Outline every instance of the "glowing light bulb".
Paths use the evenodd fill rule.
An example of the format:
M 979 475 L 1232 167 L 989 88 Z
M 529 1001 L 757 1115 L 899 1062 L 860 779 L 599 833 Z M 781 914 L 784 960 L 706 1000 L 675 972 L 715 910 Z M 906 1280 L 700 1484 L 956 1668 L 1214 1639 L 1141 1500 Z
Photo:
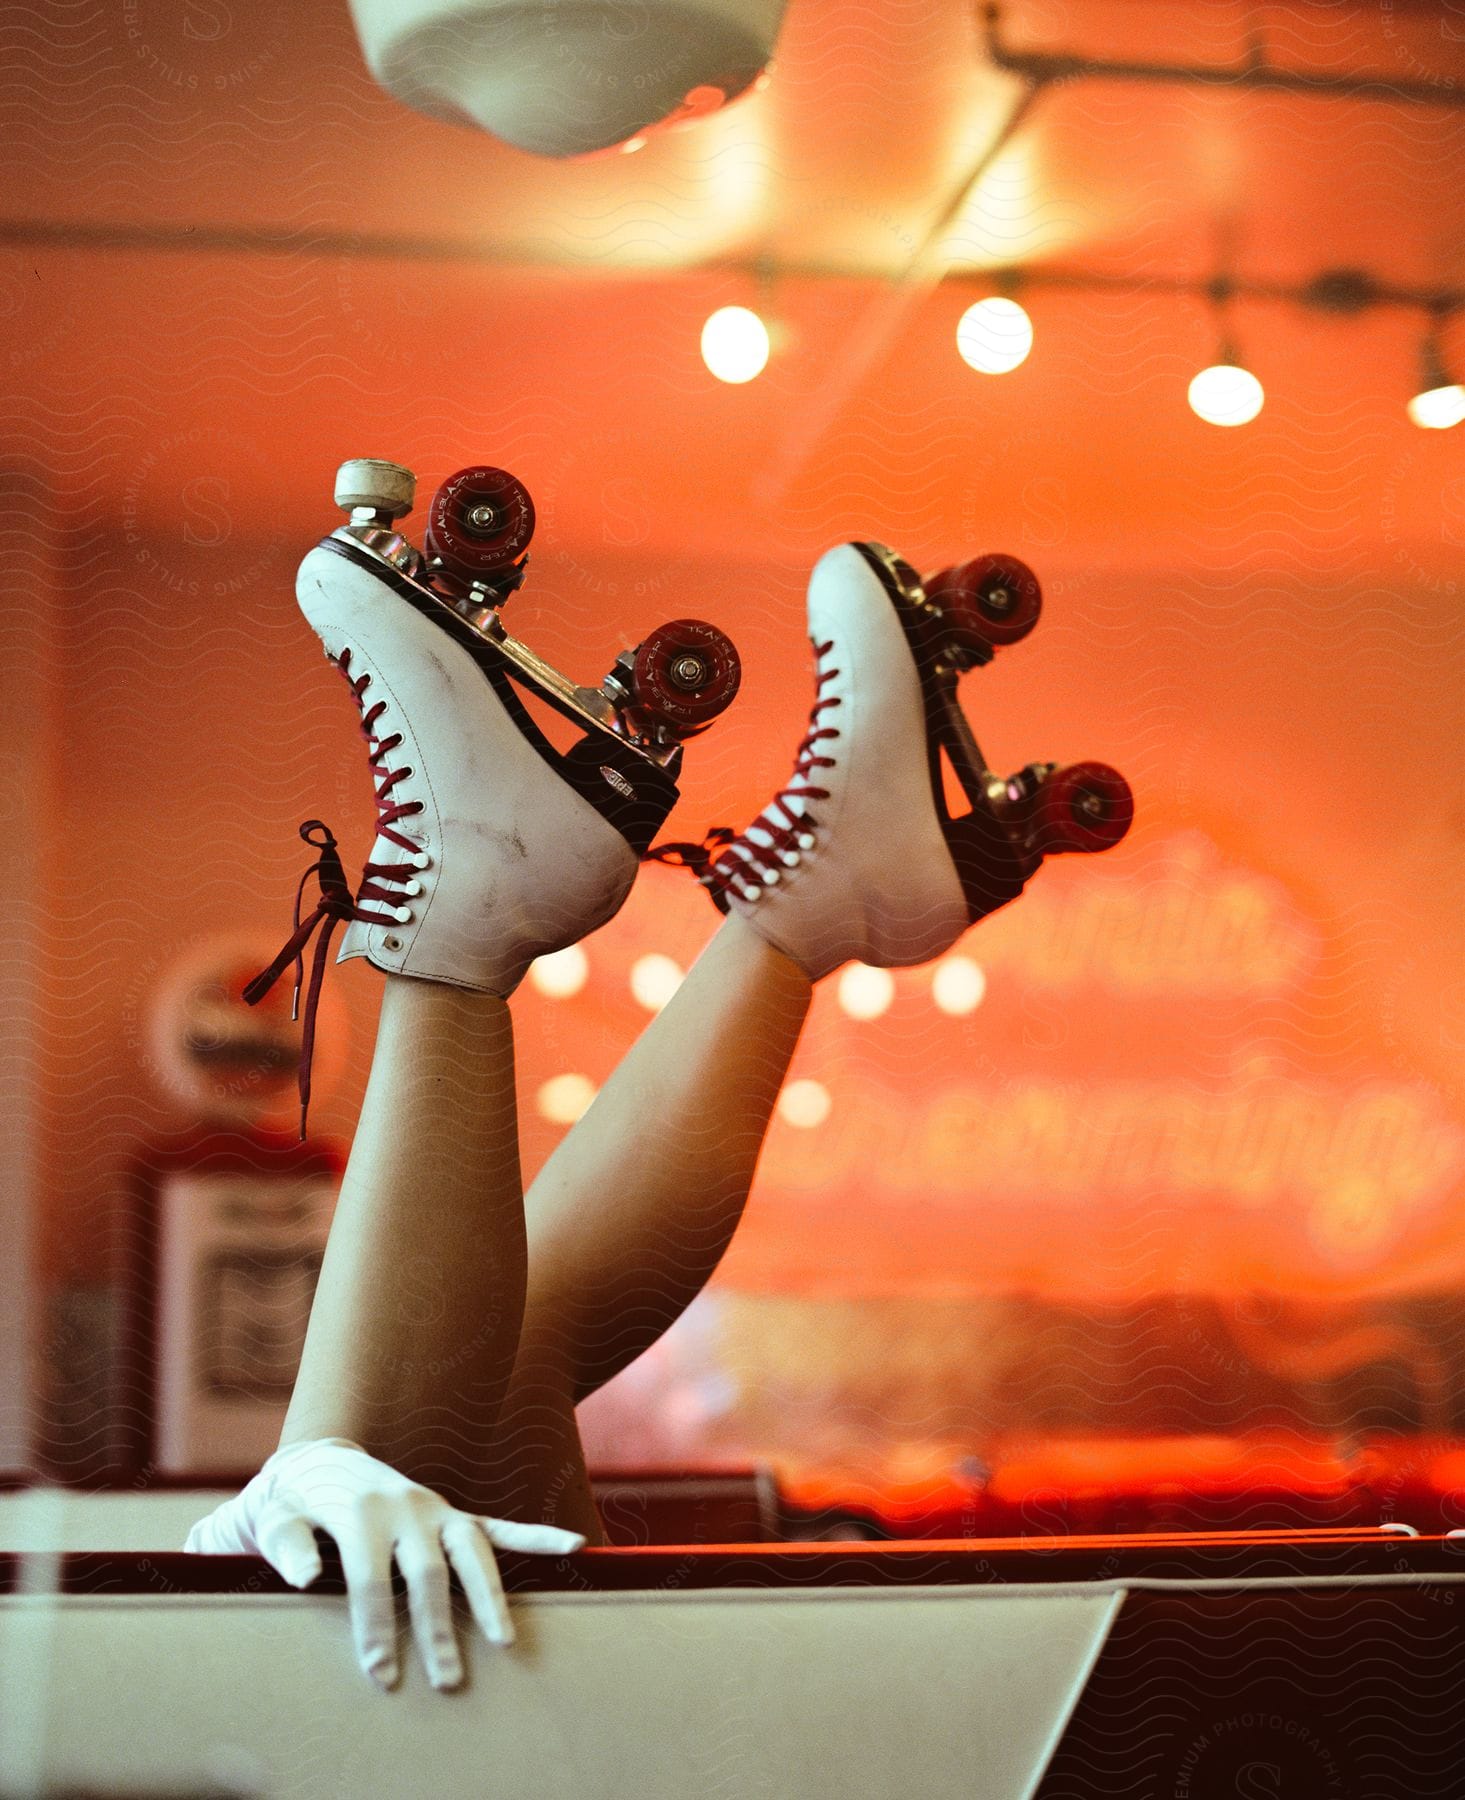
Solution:
M 826 1121 L 833 1107 L 829 1092 L 820 1082 L 810 1079 L 801 1079 L 789 1083 L 781 1092 L 777 1105 L 778 1115 L 791 1125 L 803 1129 L 814 1129 Z
M 1410 419 L 1416 426 L 1426 429 L 1450 429 L 1465 420 L 1465 386 L 1458 384 L 1446 384 L 1417 393 L 1407 404 L 1407 412 Z
M 714 312 L 704 324 L 701 337 L 701 352 L 707 367 L 716 378 L 729 384 L 741 384 L 754 379 L 766 366 L 770 352 L 769 334 L 763 320 L 749 308 L 728 305 Z
M 596 1085 L 586 1076 L 580 1073 L 566 1072 L 551 1078 L 538 1089 L 537 1108 L 542 1117 L 554 1123 L 567 1125 L 575 1123 L 582 1116 L 596 1096 Z
M 588 977 L 588 958 L 581 946 L 573 945 L 562 950 L 539 957 L 529 967 L 529 982 L 539 993 L 552 998 L 569 998 L 583 988 Z
M 962 956 L 954 956 L 943 960 L 935 970 L 932 986 L 933 1001 L 938 1010 L 953 1016 L 969 1014 L 980 1005 L 986 991 L 986 977 L 980 966 L 970 959 Z
M 631 968 L 630 981 L 632 995 L 639 1004 L 651 1012 L 659 1012 L 674 995 L 684 978 L 684 972 L 674 960 L 662 954 L 648 954 L 637 959 Z
M 872 1020 L 886 1012 L 894 999 L 895 982 L 887 970 L 853 962 L 841 973 L 837 990 L 838 1003 L 847 1016 L 857 1020 Z
M 1033 326 L 1025 310 L 1013 300 L 1003 297 L 989 297 L 968 308 L 958 323 L 956 338 L 959 355 L 972 369 L 989 374 L 1007 373 L 1018 367 L 1028 357 L 1033 341 Z
M 1230 363 L 1220 363 L 1200 371 L 1191 381 L 1188 392 L 1189 402 L 1194 412 L 1203 420 L 1216 426 L 1231 427 L 1247 424 L 1258 415 L 1264 403 L 1264 391 L 1258 379 L 1246 369 Z

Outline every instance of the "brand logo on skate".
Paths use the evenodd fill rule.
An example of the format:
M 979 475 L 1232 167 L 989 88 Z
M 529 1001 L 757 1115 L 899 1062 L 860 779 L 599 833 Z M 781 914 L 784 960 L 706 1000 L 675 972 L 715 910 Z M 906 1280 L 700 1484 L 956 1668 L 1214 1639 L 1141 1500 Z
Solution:
M 619 793 L 627 799 L 635 799 L 635 790 L 628 780 L 618 770 L 602 764 L 600 772 L 607 782 Z

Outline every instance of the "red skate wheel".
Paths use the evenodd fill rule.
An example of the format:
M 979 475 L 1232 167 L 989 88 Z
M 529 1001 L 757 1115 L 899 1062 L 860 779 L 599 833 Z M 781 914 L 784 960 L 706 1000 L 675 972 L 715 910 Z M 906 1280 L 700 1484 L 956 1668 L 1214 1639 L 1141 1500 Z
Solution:
M 728 707 L 737 693 L 742 675 L 739 654 L 730 639 L 714 626 L 698 620 L 682 619 L 659 626 L 637 647 L 632 668 L 632 702 L 638 710 L 682 737 L 700 731 Z
M 928 597 L 940 604 L 961 636 L 970 636 L 992 646 L 1017 643 L 1032 630 L 1040 618 L 1042 600 L 1039 582 L 1031 570 L 1016 558 L 998 553 L 977 557 L 936 574 L 925 585 Z
M 1126 835 L 1134 817 L 1134 803 L 1130 786 L 1119 772 L 1100 762 L 1085 762 L 1057 770 L 1044 781 L 1036 796 L 1037 847 L 1044 855 L 1065 852 L 1097 852 L 1113 847 Z
M 535 529 L 535 511 L 527 488 L 506 470 L 479 465 L 457 472 L 439 487 L 433 498 L 423 540 L 428 557 L 437 559 L 448 573 L 469 580 L 490 576 L 513 567 L 528 548 Z

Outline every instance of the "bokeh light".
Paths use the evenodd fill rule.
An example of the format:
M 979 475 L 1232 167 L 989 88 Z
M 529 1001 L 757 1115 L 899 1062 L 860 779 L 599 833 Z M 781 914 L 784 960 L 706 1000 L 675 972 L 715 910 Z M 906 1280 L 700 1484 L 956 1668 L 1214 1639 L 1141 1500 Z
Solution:
M 846 967 L 840 976 L 837 987 L 838 1004 L 848 1017 L 859 1020 L 873 1020 L 887 1011 L 893 1000 L 895 989 L 894 980 L 887 970 L 855 962 Z
M 790 1082 L 781 1092 L 777 1105 L 778 1114 L 787 1123 L 801 1129 L 815 1129 L 827 1120 L 832 1110 L 832 1100 L 826 1088 L 818 1081 L 806 1078 Z
M 750 309 L 740 306 L 727 306 L 716 311 L 705 322 L 701 337 L 701 352 L 707 367 L 717 379 L 733 385 L 748 382 L 762 372 L 769 359 L 770 341 L 767 329 L 761 318 Z
M 932 994 L 934 1003 L 941 1012 L 954 1016 L 969 1014 L 981 1004 L 986 992 L 986 977 L 981 967 L 969 958 L 962 956 L 951 956 L 940 962 L 933 973 Z
M 1007 373 L 1018 367 L 1028 357 L 1033 341 L 1033 327 L 1028 314 L 1017 302 L 1004 297 L 989 297 L 968 308 L 959 321 L 956 334 L 958 351 L 964 361 L 976 371 L 991 374 Z
M 1259 380 L 1247 370 L 1234 364 L 1222 363 L 1203 369 L 1190 382 L 1188 396 L 1192 410 L 1204 421 L 1222 427 L 1240 426 L 1253 420 L 1261 411 L 1265 396 Z
M 651 1012 L 659 1012 L 674 995 L 684 978 L 684 972 L 674 960 L 662 954 L 652 953 L 638 958 L 632 966 L 630 973 L 631 994 L 639 1004 Z
M 575 1123 L 583 1114 L 595 1098 L 597 1090 L 590 1078 L 581 1073 L 567 1072 L 551 1078 L 542 1084 L 537 1094 L 537 1108 L 542 1117 L 554 1123 L 568 1125 Z
M 588 977 L 589 965 L 585 951 L 577 944 L 540 957 L 531 964 L 528 977 L 532 987 L 541 994 L 553 998 L 568 998 L 579 992 L 584 986 Z

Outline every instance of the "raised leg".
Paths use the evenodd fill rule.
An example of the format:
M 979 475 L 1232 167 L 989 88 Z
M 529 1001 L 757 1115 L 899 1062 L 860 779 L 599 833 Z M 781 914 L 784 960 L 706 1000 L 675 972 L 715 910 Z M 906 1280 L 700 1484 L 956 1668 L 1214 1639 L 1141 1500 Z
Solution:
M 535 1180 L 526 1199 L 530 1265 L 524 1328 L 496 1439 L 494 1509 L 513 1517 L 545 1520 L 599 1537 L 573 1407 L 643 1352 L 674 1322 L 711 1276 L 741 1218 L 769 1120 L 809 1006 L 813 984 L 801 968 L 733 917 L 714 937 L 670 1002 L 650 1025 Z
M 482 1511 L 483 1462 L 507 1385 L 524 1308 L 526 1260 L 510 1017 L 505 1000 L 434 983 L 387 977 L 372 1071 L 327 1248 L 281 1443 L 343 1436 L 463 1508 Z
M 823 557 L 810 578 L 808 624 L 815 657 L 814 701 L 789 781 L 743 833 L 720 832 L 714 860 L 693 846 L 674 846 L 731 914 L 707 951 L 534 1183 L 527 1200 L 530 1260 L 524 1329 L 498 1436 L 499 1511 L 598 1533 L 573 1414 L 575 1404 L 636 1357 L 672 1323 L 712 1274 L 742 1213 L 769 1118 L 817 980 L 852 959 L 888 966 L 919 964 L 947 950 L 973 922 L 1018 895 L 1043 855 L 996 806 L 1011 784 L 992 784 L 955 701 L 956 670 L 1027 633 L 1038 617 L 1033 576 L 1009 559 L 982 559 L 938 580 L 946 607 L 926 605 L 914 572 L 877 546 L 844 545 Z M 1110 792 L 1077 783 L 1050 848 L 1085 848 L 1076 804 L 1095 802 L 1104 843 L 1122 836 L 1133 808 L 1118 776 Z M 953 821 L 945 807 L 938 751 L 968 748 L 971 815 Z M 972 636 L 965 656 L 946 641 L 957 628 Z

